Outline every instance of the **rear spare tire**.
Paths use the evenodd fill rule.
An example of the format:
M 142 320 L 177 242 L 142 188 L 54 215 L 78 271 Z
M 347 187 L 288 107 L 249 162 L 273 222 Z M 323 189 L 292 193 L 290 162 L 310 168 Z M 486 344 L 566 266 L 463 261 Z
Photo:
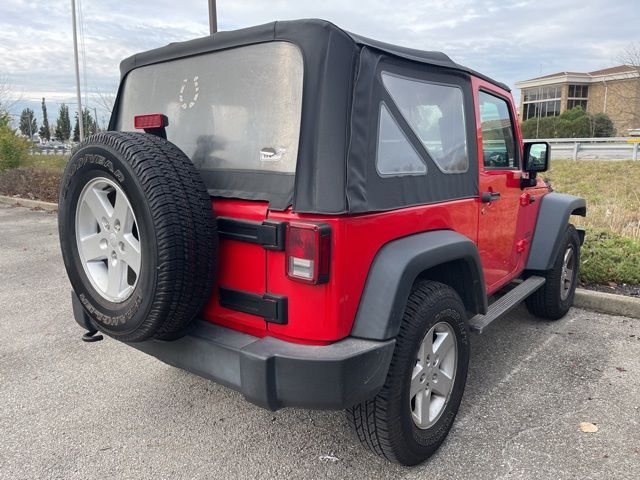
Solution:
M 170 339 L 179 335 L 202 309 L 209 297 L 215 278 L 218 239 L 209 195 L 198 173 L 187 156 L 172 143 L 153 135 L 129 132 L 105 132 L 91 136 L 76 148 L 64 171 L 59 198 L 59 235 L 64 263 L 72 286 L 87 313 L 99 330 L 119 340 L 133 342 L 156 338 Z

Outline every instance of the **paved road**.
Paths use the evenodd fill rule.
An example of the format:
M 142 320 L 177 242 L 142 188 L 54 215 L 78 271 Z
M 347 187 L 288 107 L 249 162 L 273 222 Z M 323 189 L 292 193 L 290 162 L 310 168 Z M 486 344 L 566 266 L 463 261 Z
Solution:
M 68 285 L 59 254 L 55 215 L 0 205 L 0 465 L 0 479 L 217 478 L 410 478 L 530 478 L 638 478 L 640 467 L 640 321 L 575 310 L 558 323 L 541 323 L 520 310 L 492 327 L 485 335 L 473 337 L 470 377 L 458 420 L 442 449 L 425 465 L 411 469 L 389 464 L 361 449 L 351 436 L 341 412 L 287 410 L 271 413 L 245 402 L 238 393 L 165 365 L 112 339 L 88 345 L 79 341 L 81 332 L 72 319 Z M 596 422 L 600 431 L 591 434 L 578 431 L 581 421 Z

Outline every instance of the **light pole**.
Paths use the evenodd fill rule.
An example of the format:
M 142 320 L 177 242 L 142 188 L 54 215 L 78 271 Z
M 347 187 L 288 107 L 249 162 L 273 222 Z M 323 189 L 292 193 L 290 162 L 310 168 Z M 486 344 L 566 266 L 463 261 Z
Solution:
M 80 82 L 77 39 L 76 24 L 76 11 L 75 0 L 71 0 L 73 30 L 74 57 L 75 63 L 76 88 L 78 107 L 79 135 L 79 140 L 83 142 L 84 136 L 83 116 L 81 99 Z
M 217 15 L 216 0 L 208 0 L 209 10 L 209 16 L 210 34 L 213 34 L 217 32 Z

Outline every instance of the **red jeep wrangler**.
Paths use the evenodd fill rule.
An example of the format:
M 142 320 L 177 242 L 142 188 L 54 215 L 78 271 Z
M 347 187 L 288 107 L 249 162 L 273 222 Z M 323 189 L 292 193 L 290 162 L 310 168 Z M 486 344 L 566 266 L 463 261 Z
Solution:
M 548 169 L 549 147 L 546 143 L 522 143 L 515 107 L 508 87 L 451 61 L 446 55 L 385 44 L 346 32 L 323 20 L 277 22 L 170 45 L 130 57 L 121 63 L 122 79 L 108 132 L 91 136 L 76 149 L 65 171 L 60 196 L 59 225 L 62 253 L 73 290 L 74 316 L 93 341 L 97 330 L 168 363 L 236 389 L 250 401 L 267 408 L 298 407 L 345 410 L 358 438 L 375 453 L 406 465 L 416 464 L 430 456 L 447 436 L 461 401 L 469 367 L 469 329 L 479 331 L 523 300 L 534 315 L 548 319 L 562 318 L 573 302 L 583 235 L 568 222 L 571 215 L 586 215 L 585 200 L 556 193 L 535 174 Z

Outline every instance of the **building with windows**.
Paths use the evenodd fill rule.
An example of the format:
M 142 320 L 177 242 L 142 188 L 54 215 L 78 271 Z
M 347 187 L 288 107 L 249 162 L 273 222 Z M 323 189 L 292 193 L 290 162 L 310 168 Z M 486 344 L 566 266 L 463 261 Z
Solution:
M 640 128 L 640 68 L 627 65 L 622 65 L 614 67 L 590 72 L 560 72 L 531 79 L 516 82 L 515 86 L 521 90 L 519 112 L 521 120 L 539 117 L 556 116 L 569 109 L 580 106 L 590 113 L 605 113 L 611 118 L 619 135 L 628 135 L 630 130 Z

